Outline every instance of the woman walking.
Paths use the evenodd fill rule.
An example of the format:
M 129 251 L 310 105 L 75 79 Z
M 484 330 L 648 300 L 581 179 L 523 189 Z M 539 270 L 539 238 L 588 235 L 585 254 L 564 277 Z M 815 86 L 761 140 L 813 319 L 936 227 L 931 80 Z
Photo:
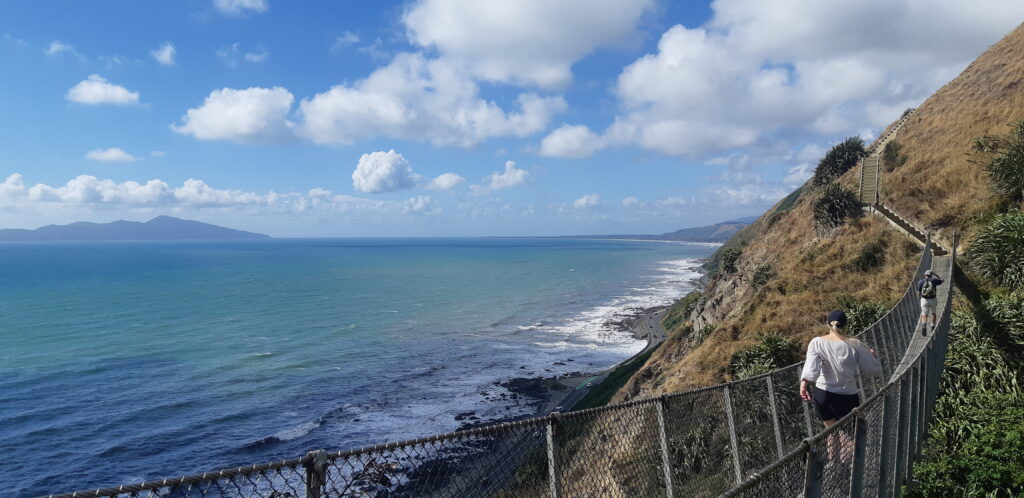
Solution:
M 830 427 L 860 404 L 857 374 L 864 378 L 882 375 L 882 368 L 873 351 L 860 341 L 844 334 L 847 318 L 844 312 L 837 310 L 829 314 L 827 320 L 830 333 L 812 339 L 808 345 L 806 359 L 801 376 L 800 387 L 800 395 L 803 400 L 812 402 L 819 416 L 826 427 Z

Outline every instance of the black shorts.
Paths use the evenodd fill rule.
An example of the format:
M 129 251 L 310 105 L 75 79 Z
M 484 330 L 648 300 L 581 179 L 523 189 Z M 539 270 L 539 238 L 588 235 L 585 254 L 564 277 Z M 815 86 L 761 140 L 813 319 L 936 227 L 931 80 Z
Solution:
M 855 407 L 859 406 L 860 402 L 859 396 L 855 394 L 850 395 L 834 393 L 826 390 L 820 389 L 815 386 L 811 386 L 813 405 L 821 420 L 837 420 L 850 413 Z

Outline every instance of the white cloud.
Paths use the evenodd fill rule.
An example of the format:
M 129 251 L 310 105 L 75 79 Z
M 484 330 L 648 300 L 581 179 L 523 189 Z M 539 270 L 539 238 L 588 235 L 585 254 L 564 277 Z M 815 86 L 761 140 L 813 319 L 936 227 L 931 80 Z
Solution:
M 576 130 L 577 135 L 589 137 L 575 148 L 563 147 L 560 156 L 586 156 L 596 142 L 609 146 L 636 146 L 670 155 L 701 155 L 778 140 L 780 135 L 794 139 L 851 134 L 870 128 L 878 128 L 896 119 L 905 107 L 915 105 L 947 81 L 990 44 L 1015 27 L 1024 16 L 1024 3 L 986 0 L 977 5 L 956 0 L 919 1 L 868 0 L 860 2 L 818 2 L 814 0 L 718 0 L 712 3 L 713 17 L 704 27 L 673 26 L 662 34 L 656 50 L 623 68 L 614 89 L 621 107 L 612 125 L 600 134 L 586 130 Z M 589 134 L 600 135 L 601 143 Z
M 546 136 L 541 142 L 540 155 L 548 157 L 575 158 L 588 157 L 603 146 L 601 137 L 585 126 L 579 125 L 563 125 Z
M 492 191 L 504 189 L 519 186 L 525 184 L 529 176 L 529 172 L 525 170 L 515 168 L 515 161 L 506 161 L 502 172 L 494 172 L 485 179 L 487 181 L 482 185 L 474 185 L 470 186 L 470 193 L 477 195 L 482 195 Z
M 89 151 L 86 155 L 86 158 L 93 160 L 100 161 L 129 162 L 138 160 L 138 158 L 130 154 L 119 148 L 110 148 L 106 149 L 97 149 Z
M 190 135 L 202 140 L 227 140 L 239 143 L 262 143 L 286 140 L 291 136 L 294 124 L 286 119 L 294 98 L 289 91 L 281 87 L 265 88 L 254 87 L 242 90 L 226 88 L 212 91 L 202 105 L 188 110 L 182 118 L 182 125 L 172 124 L 171 129 L 178 133 Z
M 246 61 L 256 63 L 264 61 L 269 55 L 269 52 L 263 51 L 261 52 L 245 53 L 243 57 Z
M 621 202 L 622 206 L 627 207 L 636 206 L 641 202 L 637 198 L 632 196 L 624 197 Z
M 571 65 L 599 47 L 615 46 L 630 41 L 640 17 L 654 7 L 654 0 L 608 0 L 596 5 L 591 0 L 521 0 L 514 2 L 481 2 L 474 0 L 420 0 L 406 11 L 402 20 L 407 29 L 410 41 L 424 47 L 435 48 L 445 57 L 459 60 L 468 66 L 476 77 L 488 81 L 532 85 L 544 88 L 557 88 L 566 86 L 572 79 Z
M 783 184 L 791 188 L 798 187 L 804 183 L 812 176 L 815 166 L 810 163 L 802 163 L 790 168 L 783 180 Z
M 359 43 L 360 37 L 356 34 L 350 31 L 346 31 L 336 37 L 330 48 L 331 53 L 335 53 L 339 52 L 345 48 Z
M 154 150 L 150 152 L 150 155 L 154 157 L 162 157 L 166 155 L 166 151 Z
M 789 192 L 780 186 L 774 185 L 767 185 L 746 184 L 737 186 L 719 187 L 712 189 L 712 194 L 715 202 L 720 204 L 733 205 L 769 205 L 777 201 L 789 193 Z
M 379 220 L 402 216 L 436 215 L 441 213 L 441 208 L 428 196 L 415 196 L 406 200 L 386 201 L 334 194 L 326 189 L 314 188 L 304 193 L 277 193 L 272 191 L 262 194 L 232 189 L 215 188 L 198 179 L 190 178 L 176 188 L 157 178 L 143 182 L 128 181 L 118 182 L 87 175 L 80 175 L 59 186 L 40 184 L 27 187 L 22 175 L 15 173 L 7 177 L 0 185 L 0 208 L 7 212 L 35 214 L 65 212 L 79 219 L 94 213 L 114 211 L 119 215 L 128 212 L 152 213 L 208 210 L 249 213 L 257 216 L 278 213 L 291 214 L 312 212 L 361 216 L 365 219 Z
M 258 63 L 262 62 L 270 55 L 268 51 L 264 50 L 254 51 L 243 51 L 240 43 L 236 42 L 230 45 L 224 46 L 215 51 L 215 55 L 225 64 L 230 67 L 237 67 L 239 63 L 243 60 L 250 63 Z
M 445 191 L 450 190 L 455 187 L 464 182 L 465 178 L 454 173 L 444 173 L 435 178 L 428 184 L 424 187 L 430 190 L 434 190 Z
M 261 13 L 267 11 L 269 7 L 267 0 L 212 0 L 215 8 L 226 15 L 237 16 L 244 15 L 250 13 Z
M 44 53 L 49 56 L 56 56 L 66 52 L 82 60 L 86 59 L 83 55 L 78 52 L 73 45 L 54 39 L 43 50 Z
M 402 155 L 392 149 L 386 152 L 380 151 L 362 155 L 352 175 L 353 187 L 358 191 L 368 193 L 377 193 L 395 191 L 414 187 L 420 182 L 421 178 L 413 172 L 410 164 Z
M 106 104 L 121 105 L 134 105 L 138 103 L 140 94 L 129 90 L 124 87 L 109 82 L 101 76 L 93 74 L 70 89 L 65 96 L 66 100 L 78 103 L 92 105 Z
M 174 45 L 170 42 L 164 42 L 160 47 L 150 52 L 151 56 L 159 63 L 166 66 L 170 66 L 175 64 L 175 58 L 176 50 Z
M 553 114 L 566 108 L 565 101 L 560 97 L 542 97 L 530 93 L 518 95 L 519 112 L 506 112 L 495 103 L 480 98 L 478 86 L 465 75 L 461 67 L 439 59 L 428 59 L 419 54 L 400 54 L 388 65 L 377 69 L 369 77 L 350 86 L 339 85 L 300 103 L 300 113 L 303 119 L 302 133 L 318 144 L 347 144 L 380 136 L 416 140 L 426 140 L 436 145 L 470 146 L 488 138 L 503 136 L 525 136 L 539 131 L 546 127 Z
M 591 208 L 597 206 L 600 202 L 600 196 L 595 193 L 591 193 L 583 196 L 573 202 L 573 207 L 579 209 L 586 209 Z

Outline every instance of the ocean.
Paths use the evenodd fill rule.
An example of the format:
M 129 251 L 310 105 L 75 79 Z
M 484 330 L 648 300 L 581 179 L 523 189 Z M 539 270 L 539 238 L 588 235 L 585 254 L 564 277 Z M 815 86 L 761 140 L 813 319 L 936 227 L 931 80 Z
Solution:
M 341 449 L 450 431 L 459 427 L 458 414 L 471 411 L 485 419 L 534 415 L 530 406 L 501 395 L 499 383 L 516 377 L 548 376 L 606 368 L 640 350 L 645 344 L 609 324 L 643 307 L 667 304 L 691 290 L 698 261 L 716 248 L 705 244 L 563 239 L 291 239 L 230 242 L 0 243 L 0 461 L 0 496 L 22 496 L 107 486 L 300 456 L 310 449 Z

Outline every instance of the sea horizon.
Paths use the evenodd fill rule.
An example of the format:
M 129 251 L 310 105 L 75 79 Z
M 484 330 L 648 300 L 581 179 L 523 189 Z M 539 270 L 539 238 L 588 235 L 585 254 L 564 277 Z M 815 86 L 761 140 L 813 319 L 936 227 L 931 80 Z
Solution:
M 537 415 L 535 405 L 512 394 L 500 384 L 512 378 L 553 376 L 604 369 L 638 352 L 644 344 L 612 324 L 644 307 L 668 304 L 691 289 L 700 260 L 712 252 L 707 244 L 643 244 L 650 241 L 492 237 L 334 237 L 330 238 L 277 238 L 254 241 L 157 241 L 0 243 L 0 262 L 13 270 L 0 279 L 1 307 L 12 325 L 3 337 L 0 436 L 15 457 L 0 474 L 4 487 L 24 493 L 46 493 L 124 483 L 298 456 L 318 447 L 339 449 L 453 431 L 463 423 L 455 417 L 472 412 L 479 422 Z M 40 456 L 57 450 L 63 471 L 53 471 L 53 456 Z

